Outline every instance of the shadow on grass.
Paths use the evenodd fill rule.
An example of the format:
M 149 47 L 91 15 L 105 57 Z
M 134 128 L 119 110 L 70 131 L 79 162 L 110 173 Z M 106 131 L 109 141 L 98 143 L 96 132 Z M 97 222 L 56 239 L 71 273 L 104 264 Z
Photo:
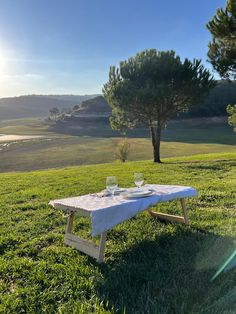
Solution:
M 235 249 L 234 238 L 217 236 L 215 234 L 178 226 L 176 233 L 160 236 L 153 240 L 142 240 L 136 245 L 130 247 L 121 253 L 117 253 L 113 261 L 108 255 L 106 264 L 99 266 L 103 277 L 103 281 L 99 283 L 97 289 L 101 298 L 119 313 L 220 313 L 227 310 L 231 310 L 235 308 L 236 289 L 234 288 L 235 282 L 232 278 L 236 279 L 236 271 L 232 270 L 225 274 L 221 274 L 215 281 L 211 282 L 212 277 L 229 256 Z
M 177 164 L 175 165 L 182 164 L 194 164 L 193 166 L 189 166 L 190 169 L 199 170 L 222 170 L 222 163 L 228 163 L 226 164 L 230 163 L 230 166 L 236 166 L 236 162 L 235 158 L 231 158 L 233 159 L 220 159 L 212 160 L 214 159 L 208 160 L 195 160 L 183 161 L 179 160 L 179 161 L 168 162 L 164 160 L 163 162 L 162 160 L 162 164 L 172 165 Z M 200 164 L 203 162 L 210 163 L 213 165 L 198 165 L 196 164 Z M 220 165 L 215 164 L 217 163 L 221 163 Z M 211 163 L 214 161 L 214 164 Z
M 220 124 L 220 129 L 218 124 L 214 124 L 206 125 L 202 124 L 191 126 L 186 120 L 182 126 L 181 120 L 177 121 L 172 121 L 167 129 L 164 129 L 162 133 L 162 142 L 172 142 L 194 144 L 222 144 L 235 145 L 236 141 L 235 137 L 230 127 L 225 123 Z M 79 123 L 74 122 L 69 124 L 62 122 L 49 126 L 48 131 L 66 135 L 77 136 L 104 137 L 105 138 L 121 137 L 120 132 L 112 130 L 108 122 L 92 122 L 80 121 Z M 127 138 L 150 138 L 150 131 L 146 128 L 140 128 L 127 131 Z

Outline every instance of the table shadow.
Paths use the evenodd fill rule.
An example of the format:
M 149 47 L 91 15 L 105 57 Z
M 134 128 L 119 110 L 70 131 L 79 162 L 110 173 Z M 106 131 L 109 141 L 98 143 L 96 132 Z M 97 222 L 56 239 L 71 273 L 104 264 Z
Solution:
M 106 263 L 99 266 L 103 279 L 97 285 L 96 289 L 100 297 L 107 306 L 107 310 L 112 310 L 116 313 L 222 313 L 227 310 L 236 309 L 236 291 L 235 286 L 236 272 L 234 268 L 227 272 L 221 274 L 214 282 L 210 281 L 214 275 L 236 248 L 234 238 L 217 235 L 200 229 L 188 228 L 184 226 L 177 226 L 177 231 L 172 234 L 164 234 L 151 240 L 145 239 L 118 252 L 114 253 L 108 249 Z

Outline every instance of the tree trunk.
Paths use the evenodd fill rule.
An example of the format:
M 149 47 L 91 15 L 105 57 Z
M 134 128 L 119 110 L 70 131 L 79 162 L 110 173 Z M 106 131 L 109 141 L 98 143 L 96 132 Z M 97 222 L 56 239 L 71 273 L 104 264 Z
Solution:
M 160 149 L 161 131 L 161 127 L 159 124 L 156 126 L 151 126 L 150 129 L 152 141 L 153 148 L 154 162 L 156 162 L 161 163 L 160 156 Z

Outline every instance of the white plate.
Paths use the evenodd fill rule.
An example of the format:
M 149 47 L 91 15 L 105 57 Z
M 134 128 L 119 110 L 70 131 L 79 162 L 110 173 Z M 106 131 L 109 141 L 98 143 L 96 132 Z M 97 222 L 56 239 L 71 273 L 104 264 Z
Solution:
M 124 193 L 121 195 L 125 198 L 141 198 L 151 196 L 153 194 L 152 191 L 148 190 L 144 191 L 144 190 L 140 191 L 137 191 Z
M 126 191 L 126 189 L 122 188 L 118 188 L 120 187 L 116 188 L 114 194 L 116 195 L 122 193 Z M 106 189 L 103 191 L 106 196 L 111 195 L 111 192 L 108 190 Z
M 118 193 L 126 191 L 127 190 L 123 188 L 119 188 L 119 187 L 115 189 L 115 193 Z

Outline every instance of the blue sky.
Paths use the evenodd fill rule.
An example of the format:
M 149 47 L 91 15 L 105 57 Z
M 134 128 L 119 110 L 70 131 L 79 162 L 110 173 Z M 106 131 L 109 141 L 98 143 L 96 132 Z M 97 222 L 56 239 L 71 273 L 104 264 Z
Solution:
M 216 9 L 225 6 L 225 0 L 200 0 L 196 1 L 186 0 L 82 0 L 0 0 L 0 97 L 12 96 L 28 94 L 86 94 L 101 93 L 102 87 L 108 77 L 109 65 L 116 65 L 121 61 L 147 48 L 155 48 L 159 50 L 165 50 L 172 49 L 183 58 L 201 58 L 205 65 L 210 68 L 210 65 L 206 62 L 207 46 L 210 39 L 210 35 L 205 26 L 215 13 Z

